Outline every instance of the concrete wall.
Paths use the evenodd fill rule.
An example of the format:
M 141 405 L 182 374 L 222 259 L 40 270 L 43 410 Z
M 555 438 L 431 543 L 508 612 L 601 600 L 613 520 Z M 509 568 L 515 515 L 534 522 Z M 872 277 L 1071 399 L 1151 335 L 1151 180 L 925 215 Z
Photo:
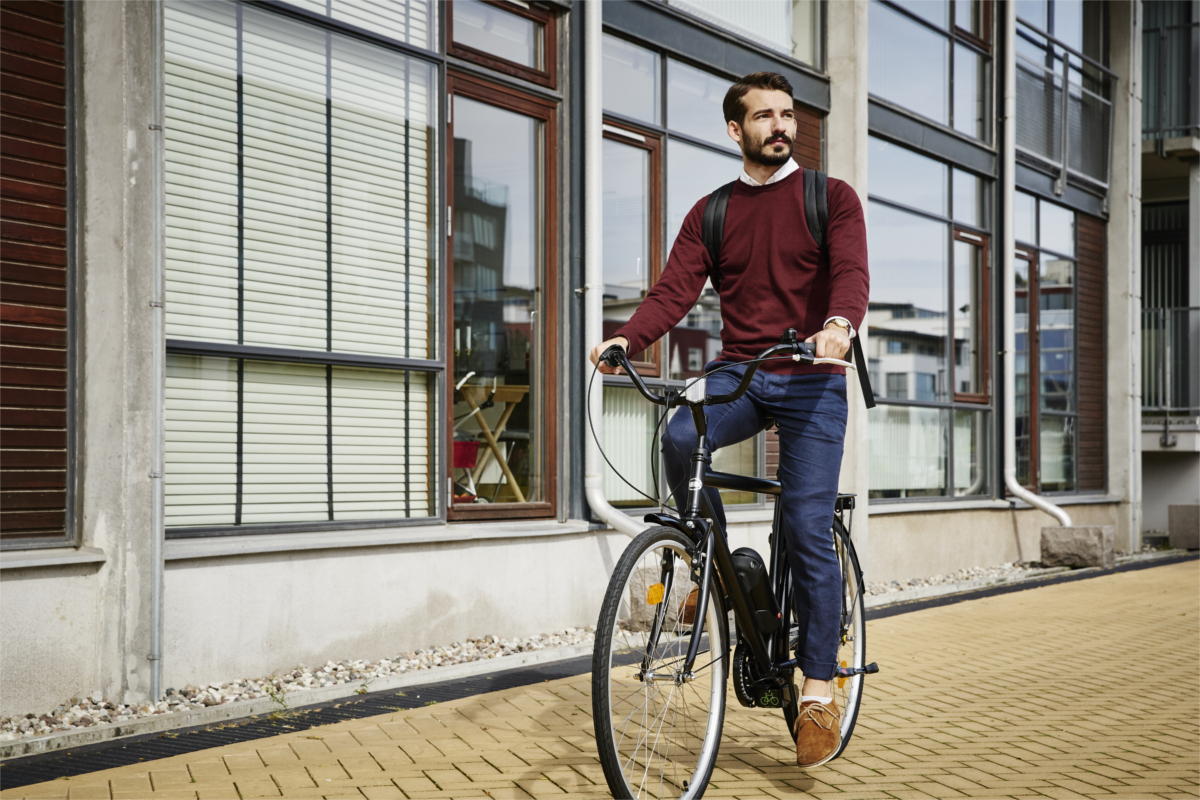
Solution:
M 1168 532 L 1168 505 L 1200 504 L 1200 452 L 1155 452 L 1145 452 L 1142 459 L 1144 488 L 1143 505 L 1143 530 Z

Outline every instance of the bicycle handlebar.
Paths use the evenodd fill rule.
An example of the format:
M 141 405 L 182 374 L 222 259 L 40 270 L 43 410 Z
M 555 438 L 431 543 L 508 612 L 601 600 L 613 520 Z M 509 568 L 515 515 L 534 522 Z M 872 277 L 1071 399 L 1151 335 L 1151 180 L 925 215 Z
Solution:
M 601 354 L 600 360 L 614 368 L 620 367 L 624 369 L 640 393 L 651 403 L 668 406 L 679 405 L 713 405 L 731 402 L 741 397 L 747 390 L 753 377 L 762 362 L 777 355 L 786 353 L 794 359 L 803 363 L 830 363 L 855 368 L 850 362 L 829 358 L 817 359 L 810 344 L 798 340 L 795 329 L 788 329 L 781 338 L 781 343 L 770 347 L 748 362 L 749 366 L 736 389 L 723 395 L 711 396 L 707 395 L 701 400 L 689 400 L 674 389 L 669 389 L 665 395 L 660 395 L 652 391 L 629 361 L 627 353 L 618 345 L 612 345 Z

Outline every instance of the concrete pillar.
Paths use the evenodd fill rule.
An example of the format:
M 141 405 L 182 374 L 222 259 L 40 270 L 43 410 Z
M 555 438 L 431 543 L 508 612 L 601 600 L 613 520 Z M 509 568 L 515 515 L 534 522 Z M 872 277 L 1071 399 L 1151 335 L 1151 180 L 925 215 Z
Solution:
M 153 4 L 121 1 L 79 3 L 80 81 L 78 85 L 78 225 L 76 261 L 79 276 L 77 341 L 79 348 L 78 476 L 80 532 L 84 543 L 101 548 L 108 558 L 100 572 L 101 628 L 90 633 L 99 637 L 100 687 L 108 699 L 129 702 L 148 700 L 150 681 L 150 594 L 152 427 L 151 299 L 155 247 L 153 219 L 159 212 L 154 196 L 155 120 L 156 67 L 152 57 Z
M 826 122 L 826 169 L 829 175 L 847 182 L 856 190 L 867 212 L 868 112 L 867 89 L 868 2 L 862 1 L 826 3 L 827 66 L 831 87 L 831 107 Z M 859 502 L 853 520 L 853 536 L 864 571 L 869 570 L 868 467 L 868 414 L 857 386 L 857 377 L 847 375 L 850 406 L 845 450 L 840 477 L 840 490 L 859 493 Z M 863 337 L 863 351 L 867 352 L 867 331 L 861 329 L 858 334 Z
M 1110 66 L 1117 76 L 1114 92 L 1113 159 L 1110 192 L 1110 217 L 1106 228 L 1107 274 L 1107 348 L 1108 492 L 1120 498 L 1115 542 L 1117 549 L 1128 550 L 1140 547 L 1141 529 L 1141 335 L 1140 326 L 1141 292 L 1140 260 L 1141 150 L 1142 83 L 1141 78 L 1141 3 L 1122 0 L 1109 3 L 1110 39 Z

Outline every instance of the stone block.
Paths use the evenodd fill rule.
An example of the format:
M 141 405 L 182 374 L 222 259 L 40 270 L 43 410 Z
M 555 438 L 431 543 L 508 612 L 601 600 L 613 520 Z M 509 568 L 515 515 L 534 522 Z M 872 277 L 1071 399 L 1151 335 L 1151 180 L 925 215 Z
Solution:
M 1071 527 L 1046 527 L 1042 529 L 1041 542 L 1041 563 L 1046 566 L 1091 567 L 1112 568 L 1115 564 L 1115 528 L 1111 526 L 1073 526 Z
M 1175 548 L 1191 550 L 1200 549 L 1200 504 L 1168 505 L 1168 532 L 1170 545 Z

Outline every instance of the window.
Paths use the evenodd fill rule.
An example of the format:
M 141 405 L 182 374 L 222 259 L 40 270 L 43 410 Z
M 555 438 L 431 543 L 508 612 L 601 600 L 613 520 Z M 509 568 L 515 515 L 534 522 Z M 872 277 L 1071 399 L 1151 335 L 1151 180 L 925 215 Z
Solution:
M 752 2 L 729 2 L 725 0 L 667 0 L 670 4 L 682 9 L 716 26 L 814 67 L 821 68 L 821 4 L 815 0 L 756 0 Z
M 991 58 L 990 53 L 991 3 L 985 0 L 912 0 L 905 2 L 884 2 L 873 0 L 869 12 L 869 91 L 875 97 L 895 104 L 967 136 L 987 142 L 991 142 Z
M 1107 3 L 1087 3 L 1076 0 L 1018 0 L 1017 5 L 1016 145 L 1020 159 L 1058 174 L 1055 192 L 1061 194 L 1070 175 L 1095 188 L 1107 188 L 1111 160 L 1110 142 L 1112 119 L 1112 73 L 1105 67 L 1107 46 Z
M 523 3 L 519 4 L 489 0 L 452 0 L 447 15 L 449 54 L 552 88 L 556 85 L 556 36 L 554 15 Z
M 436 268 L 430 217 L 434 68 L 419 60 L 261 9 L 224 2 L 179 2 L 166 5 L 166 324 L 168 356 L 166 387 L 166 521 L 169 537 L 236 530 L 279 530 L 436 516 L 437 448 L 432 440 L 439 348 L 433 339 Z
M 869 142 L 869 249 L 872 254 L 872 296 L 868 311 L 870 372 L 886 378 L 876 392 L 882 410 L 871 416 L 871 493 L 872 499 L 985 494 L 991 490 L 988 456 L 990 437 L 989 324 L 989 262 L 985 181 L 973 175 L 874 137 Z
M 0 352 L 2 383 L 2 463 L 3 512 L 0 516 L 0 545 L 5 549 L 67 545 L 75 541 L 72 513 L 71 469 L 69 464 L 73 383 L 70 367 L 72 320 L 69 286 L 73 281 L 70 242 L 72 188 L 71 109 L 68 103 L 72 55 L 68 35 L 71 3 L 6 4 L 1 19 L 5 101 L 0 112 L 3 128 L 3 272 L 0 285 L 4 346 Z
M 1015 333 L 1017 357 L 1016 386 L 1017 475 L 1022 484 L 1046 493 L 1077 490 L 1078 442 L 1078 380 L 1077 303 L 1076 212 L 1018 192 L 1023 210 L 1018 233 Z
M 455 392 L 450 416 L 451 450 L 476 450 L 451 466 L 454 491 L 452 518 L 551 516 L 554 510 L 556 409 L 554 329 L 555 263 L 556 201 L 553 193 L 556 132 L 555 105 L 481 80 L 454 74 L 451 79 L 452 112 L 449 133 L 452 277 L 448 314 L 452 340 L 450 356 Z

